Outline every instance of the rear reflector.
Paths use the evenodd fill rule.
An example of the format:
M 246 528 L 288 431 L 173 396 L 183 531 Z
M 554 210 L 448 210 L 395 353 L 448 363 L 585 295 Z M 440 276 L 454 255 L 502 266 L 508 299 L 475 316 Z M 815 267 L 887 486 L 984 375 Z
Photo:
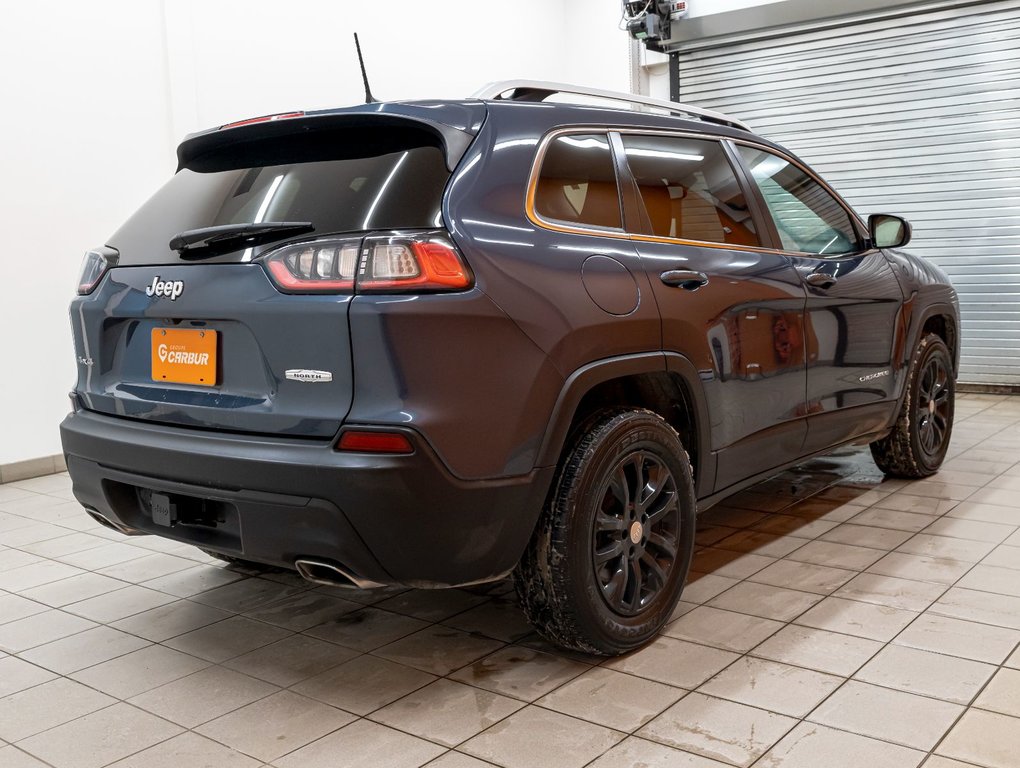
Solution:
M 360 431 L 350 430 L 343 433 L 337 446 L 338 450 L 359 452 L 404 454 L 413 453 L 413 447 L 407 437 L 401 433 Z

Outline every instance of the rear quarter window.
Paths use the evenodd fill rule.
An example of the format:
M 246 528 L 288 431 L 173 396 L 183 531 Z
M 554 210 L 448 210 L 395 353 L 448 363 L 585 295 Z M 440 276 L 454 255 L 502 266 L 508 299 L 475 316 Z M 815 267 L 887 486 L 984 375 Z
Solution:
M 597 228 L 622 229 L 622 218 L 619 193 L 612 153 L 607 134 L 571 134 L 558 137 L 551 141 L 544 156 L 535 192 L 535 211 L 542 218 L 551 221 Z

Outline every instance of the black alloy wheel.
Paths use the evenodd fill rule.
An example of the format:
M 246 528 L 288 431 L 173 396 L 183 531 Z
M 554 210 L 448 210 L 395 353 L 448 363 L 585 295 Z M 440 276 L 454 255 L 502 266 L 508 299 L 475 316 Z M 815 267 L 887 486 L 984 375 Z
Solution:
M 644 409 L 598 413 L 578 430 L 562 458 L 555 485 L 527 549 L 514 574 L 518 596 L 527 617 L 542 635 L 555 644 L 592 654 L 615 655 L 631 651 L 652 640 L 671 617 L 683 588 L 694 550 L 696 506 L 692 465 L 675 429 L 658 414 Z
M 889 475 L 907 478 L 927 477 L 937 472 L 945 459 L 952 433 L 955 401 L 955 381 L 953 357 L 944 340 L 935 334 L 929 333 L 922 338 L 916 349 L 908 372 L 903 402 L 892 431 L 886 436 L 871 443 L 871 452 L 878 467 Z
M 654 455 L 644 451 L 636 451 L 620 460 L 608 479 L 594 523 L 592 556 L 595 574 L 603 597 L 610 608 L 623 616 L 634 616 L 646 608 L 667 585 L 669 574 L 675 563 L 680 542 L 680 503 L 675 480 L 668 467 Z
M 916 413 L 920 446 L 928 458 L 939 456 L 949 434 L 951 414 L 950 390 L 949 385 L 950 376 L 940 356 L 932 356 L 925 364 L 919 377 Z

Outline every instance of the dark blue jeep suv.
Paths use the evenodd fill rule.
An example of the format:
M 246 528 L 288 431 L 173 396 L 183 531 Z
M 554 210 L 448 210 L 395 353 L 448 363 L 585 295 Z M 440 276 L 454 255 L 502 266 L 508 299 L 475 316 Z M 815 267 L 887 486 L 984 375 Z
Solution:
M 88 253 L 70 312 L 79 374 L 61 436 L 76 496 L 94 518 L 126 534 L 154 534 L 195 545 L 225 558 L 292 568 L 311 581 L 337 585 L 443 587 L 514 577 L 525 612 L 543 634 L 564 646 L 601 654 L 623 653 L 650 640 L 673 612 L 694 551 L 695 513 L 751 483 L 845 443 L 870 443 L 881 470 L 909 478 L 937 471 L 950 441 L 959 339 L 958 299 L 941 270 L 903 251 L 911 230 L 901 218 L 876 214 L 865 222 L 804 163 L 733 118 L 683 105 L 536 82 L 498 83 L 471 100 L 386 103 L 258 118 L 190 136 L 179 146 L 177 174 L 100 247 Z

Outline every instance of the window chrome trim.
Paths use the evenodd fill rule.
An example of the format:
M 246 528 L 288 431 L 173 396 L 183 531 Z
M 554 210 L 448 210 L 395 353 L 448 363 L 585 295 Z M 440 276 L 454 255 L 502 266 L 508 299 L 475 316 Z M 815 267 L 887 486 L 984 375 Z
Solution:
M 607 134 L 649 136 L 654 135 L 717 142 L 729 141 L 725 138 L 691 131 L 645 130 L 626 127 L 612 127 L 608 125 L 573 125 L 548 132 L 542 139 L 532 161 L 527 184 L 527 195 L 524 205 L 524 212 L 531 223 L 541 228 L 570 235 L 586 235 L 645 243 L 662 243 L 668 245 L 684 245 L 699 248 L 715 248 L 727 251 L 741 251 L 779 253 L 781 252 L 765 246 L 745 246 L 697 240 L 686 240 L 679 238 L 664 238 L 652 235 L 642 235 L 626 231 L 626 219 L 622 228 L 602 229 L 591 226 L 581 226 L 574 224 L 563 224 L 543 217 L 534 206 L 535 197 L 538 193 L 539 179 L 549 146 L 559 137 L 574 134 L 590 134 L 595 132 Z M 617 187 L 621 182 L 617 176 Z
M 551 142 L 560 136 L 595 132 L 623 135 L 651 135 L 743 144 L 781 157 L 804 172 L 827 191 L 863 231 L 867 231 L 860 218 L 840 196 L 811 169 L 787 153 L 759 142 L 694 131 L 681 131 L 666 129 L 645 129 L 633 127 L 614 127 L 606 125 L 587 125 L 554 129 L 541 138 L 530 170 L 525 205 L 526 218 L 536 227 L 561 233 L 608 237 L 616 239 L 663 244 L 685 245 L 702 248 L 779 254 L 794 257 L 805 257 L 821 259 L 849 258 L 873 252 L 874 248 L 866 248 L 850 253 L 829 255 L 760 246 L 748 246 L 632 233 L 627 231 L 625 218 L 623 229 L 563 224 L 544 218 L 536 211 L 535 202 L 542 165 Z M 618 190 L 621 180 L 617 177 Z
M 582 127 L 573 126 L 569 128 L 557 129 L 546 134 L 540 142 L 529 176 L 526 204 L 526 214 L 533 224 L 542 228 L 569 233 L 588 234 L 618 238 L 627 238 L 625 219 L 621 195 L 620 180 L 615 161 L 615 155 L 609 135 L 612 129 L 604 127 Z M 621 227 L 602 227 L 590 224 L 580 225 L 553 219 L 544 218 L 537 212 L 536 203 L 538 183 L 540 179 L 541 167 L 550 146 L 559 136 L 598 133 L 606 136 L 613 164 L 613 172 L 617 189 L 617 197 L 620 210 Z

